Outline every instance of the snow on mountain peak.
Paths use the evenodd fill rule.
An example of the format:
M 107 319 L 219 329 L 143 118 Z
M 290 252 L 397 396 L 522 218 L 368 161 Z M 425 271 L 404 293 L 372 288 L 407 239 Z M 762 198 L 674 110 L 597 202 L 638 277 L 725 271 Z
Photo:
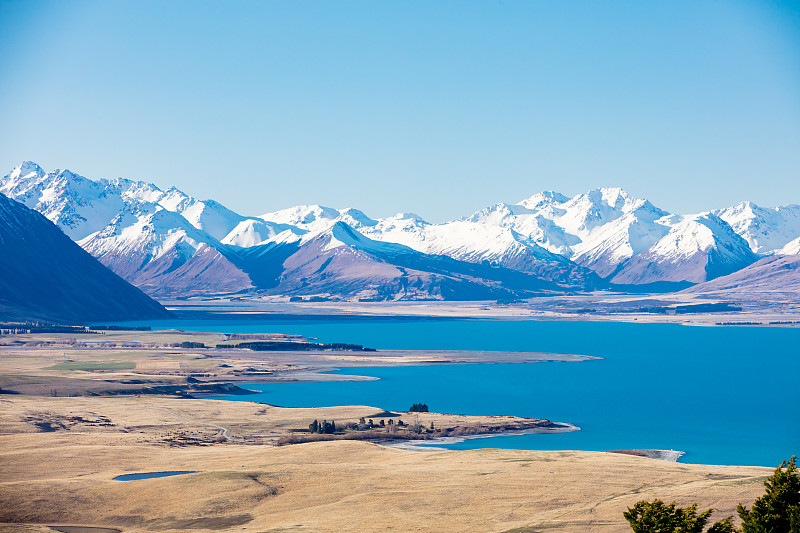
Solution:
M 207 243 L 217 244 L 212 238 L 189 223 L 184 217 L 161 206 L 152 206 L 149 210 L 137 216 L 122 218 L 115 218 L 106 229 L 89 236 L 78 243 L 99 259 L 109 253 L 117 256 L 135 254 L 141 262 L 146 263 L 157 259 L 180 243 L 194 250 Z
M 577 202 L 587 201 L 596 206 L 604 206 L 620 213 L 626 213 L 634 210 L 642 206 L 647 201 L 632 196 L 622 189 L 617 187 L 615 188 L 600 188 L 594 189 L 583 195 L 579 195 L 575 198 Z
M 425 225 L 430 224 L 420 216 L 415 213 L 411 212 L 400 212 L 386 219 L 383 219 L 382 222 L 389 221 L 411 220 Z
M 799 237 L 787 243 L 787 244 L 775 254 L 779 255 L 795 255 L 800 254 L 800 237 Z
M 570 199 L 563 194 L 553 191 L 542 191 L 522 201 L 517 204 L 532 210 L 537 210 L 549 205 L 566 203 Z
M 374 226 L 378 224 L 378 221 L 370 218 L 363 212 L 354 208 L 347 208 L 340 211 L 340 215 L 336 219 L 343 221 L 349 225 L 355 227 L 370 226 Z
M 251 219 L 242 220 L 221 242 L 224 244 L 244 248 L 263 245 L 269 242 L 288 242 L 297 240 L 301 236 L 307 232 L 293 226 L 285 224 L 278 224 L 260 219 Z
M 506 227 L 513 225 L 513 218 L 519 215 L 530 215 L 535 213 L 535 211 L 518 204 L 516 205 L 499 203 L 477 212 L 465 219 L 470 222 L 481 223 Z
M 43 176 L 45 172 L 38 164 L 32 161 L 24 161 L 22 164 L 14 168 L 9 175 L 16 177 L 23 177 L 32 174 L 39 176 Z
M 340 212 L 335 209 L 314 204 L 309 205 L 300 205 L 285 209 L 269 213 L 264 214 L 258 217 L 264 220 L 281 224 L 289 224 L 301 227 L 304 229 L 312 229 L 311 226 L 319 226 L 320 222 L 327 225 L 333 220 L 340 216 Z
M 356 250 L 360 250 L 385 254 L 398 254 L 411 252 L 410 248 L 400 244 L 389 242 L 384 242 L 371 239 L 362 234 L 352 227 L 341 221 L 337 221 L 331 227 L 329 231 L 330 235 L 330 243 L 324 248 L 328 250 L 343 247 L 348 247 Z
M 772 208 L 763 208 L 751 202 L 745 201 L 728 208 L 712 211 L 724 220 L 740 235 L 747 241 L 752 251 L 756 253 L 771 253 L 781 249 L 800 234 L 800 205 L 793 204 Z
M 421 236 L 425 229 L 430 224 L 414 213 L 399 213 L 391 217 L 379 221 L 374 226 L 361 228 L 364 233 L 374 239 L 398 242 L 408 243 L 404 241 L 410 237 L 415 239 Z

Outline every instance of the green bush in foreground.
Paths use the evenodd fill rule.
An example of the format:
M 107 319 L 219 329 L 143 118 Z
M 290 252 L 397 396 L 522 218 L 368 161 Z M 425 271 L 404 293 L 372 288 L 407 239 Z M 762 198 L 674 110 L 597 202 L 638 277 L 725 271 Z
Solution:
M 737 508 L 737 512 L 742 521 L 742 532 L 747 533 L 800 533 L 800 478 L 796 464 L 796 457 L 793 456 L 789 461 L 784 461 L 764 483 L 766 490 L 765 495 L 759 498 L 754 502 L 752 510 L 749 510 L 740 503 Z
M 663 501 L 657 499 L 652 502 L 642 501 L 635 504 L 633 508 L 629 508 L 623 515 L 630 524 L 635 533 L 703 533 L 705 527 L 713 510 L 709 509 L 697 515 L 697 502 L 685 509 L 676 506 L 675 502 L 665 506 Z M 708 533 L 724 533 L 734 531 L 729 518 L 711 525 Z
M 756 500 L 751 511 L 739 503 L 737 512 L 742 521 L 742 529 L 737 529 L 732 522 L 732 516 L 715 523 L 708 529 L 706 533 L 800 533 L 800 479 L 796 464 L 796 456 L 788 461 L 784 461 L 764 483 L 766 487 L 766 494 Z M 622 514 L 636 533 L 702 533 L 712 513 L 712 508 L 697 515 L 697 502 L 685 509 L 676 506 L 675 502 L 665 506 L 663 501 L 657 499 L 651 502 L 641 500 Z

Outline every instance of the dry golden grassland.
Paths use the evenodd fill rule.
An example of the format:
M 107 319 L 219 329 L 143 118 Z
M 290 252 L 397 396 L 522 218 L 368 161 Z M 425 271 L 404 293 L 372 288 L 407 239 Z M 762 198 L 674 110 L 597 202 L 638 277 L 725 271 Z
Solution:
M 263 437 L 303 423 L 314 417 L 355 418 L 376 410 L 372 407 L 329 408 L 325 410 L 273 408 L 245 403 L 157 398 L 41 398 L 3 395 L 0 422 L 0 517 L 4 530 L 22 531 L 20 524 L 80 525 L 116 528 L 124 531 L 207 530 L 254 531 L 576 531 L 625 531 L 621 512 L 638 500 L 657 498 L 688 504 L 694 501 L 720 510 L 719 516 L 733 513 L 737 502 L 750 502 L 763 491 L 762 481 L 771 471 L 765 468 L 687 465 L 601 452 L 553 452 L 502 450 L 453 451 L 421 453 L 395 449 L 364 442 L 342 441 L 279 446 L 241 444 L 240 431 Z M 209 423 L 228 428 L 233 438 L 221 444 L 185 445 L 174 437 L 221 431 Z M 176 477 L 122 482 L 112 478 L 123 473 L 190 469 L 198 473 Z M 46 415 L 66 426 L 44 433 L 31 422 Z
M 257 379 L 243 374 L 248 368 L 272 372 L 275 379 L 296 379 L 341 362 L 326 357 L 347 357 L 340 354 L 280 354 L 237 351 L 178 350 L 142 344 L 172 343 L 177 336 L 193 341 L 205 334 L 214 342 L 219 334 L 125 333 L 116 337 L 140 342 L 139 347 L 69 347 L 69 340 L 50 336 L 49 345 L 0 347 L 0 388 L 18 394 L 0 394 L 0 531 L 54 531 L 49 526 L 97 527 L 112 531 L 452 531 L 499 532 L 568 531 L 611 532 L 627 530 L 621 512 L 639 500 L 656 498 L 718 509 L 715 518 L 733 514 L 737 502 L 750 503 L 763 492 L 762 480 L 772 472 L 766 468 L 689 465 L 603 452 L 493 450 L 413 452 L 360 441 L 338 441 L 274 446 L 281 439 L 305 429 L 313 419 L 335 420 L 338 425 L 369 419 L 394 418 L 438 427 L 514 426 L 532 421 L 518 418 L 406 413 L 382 414 L 380 406 L 355 406 L 312 409 L 292 409 L 247 402 L 214 401 L 144 393 L 146 389 L 166 385 L 187 388 L 187 376 L 203 374 L 208 382 Z M 190 469 L 195 474 L 135 481 L 113 481 L 119 474 Z

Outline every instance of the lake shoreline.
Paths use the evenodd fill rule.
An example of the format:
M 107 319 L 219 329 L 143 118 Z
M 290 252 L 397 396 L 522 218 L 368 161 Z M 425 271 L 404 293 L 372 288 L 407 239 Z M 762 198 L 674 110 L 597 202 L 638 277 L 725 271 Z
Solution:
M 511 428 L 496 432 L 488 433 L 478 433 L 470 435 L 445 436 L 441 437 L 433 437 L 429 439 L 414 439 L 396 442 L 392 441 L 382 442 L 380 444 L 393 448 L 419 452 L 446 451 L 452 451 L 451 449 L 437 446 L 443 444 L 452 444 L 468 440 L 507 436 L 535 434 L 545 434 L 562 433 L 576 431 L 580 431 L 581 428 L 572 424 L 561 422 L 551 422 L 551 426 L 546 426 L 523 429 L 515 429 Z
M 548 296 L 508 303 L 498 303 L 494 301 L 400 301 L 378 302 L 327 301 L 313 302 L 288 302 L 281 298 L 243 297 L 194 298 L 161 301 L 179 320 L 230 321 L 309 321 L 406 320 L 439 321 L 443 320 L 572 321 L 635 323 L 654 323 L 725 327 L 800 327 L 800 306 L 781 304 L 775 305 L 766 294 L 763 300 L 738 300 L 726 298 L 707 298 L 677 293 L 619 293 L 600 291 L 595 293 L 560 296 Z M 703 306 L 713 306 L 728 303 L 732 309 L 722 311 L 704 310 Z
M 384 408 L 406 408 L 414 402 L 424 401 L 437 411 L 453 413 L 505 413 L 570 421 L 585 430 L 558 438 L 518 436 L 490 444 L 512 448 L 551 448 L 581 450 L 685 449 L 692 463 L 770 465 L 791 452 L 797 430 L 774 420 L 786 415 L 757 408 L 765 401 L 784 406 L 799 395 L 796 391 L 763 386 L 753 393 L 734 397 L 710 419 L 695 408 L 707 402 L 709 391 L 728 392 L 732 383 L 769 382 L 762 377 L 795 368 L 798 362 L 764 346 L 789 346 L 797 342 L 797 328 L 689 328 L 585 322 L 487 321 L 381 322 L 363 321 L 349 324 L 320 322 L 288 328 L 280 334 L 316 337 L 327 343 L 343 341 L 381 348 L 378 352 L 299 351 L 277 352 L 208 348 L 249 334 L 265 336 L 271 325 L 227 322 L 229 334 L 172 330 L 143 332 L 111 331 L 75 339 L 73 334 L 21 334 L 3 337 L 0 389 L 5 392 L 41 396 L 158 396 L 215 398 L 251 402 L 257 406 L 277 405 L 320 406 L 372 404 Z M 759 416 L 778 429 L 767 441 L 758 441 L 741 425 L 741 419 Z M 737 446 L 719 447 L 720 434 Z M 584 364 L 510 364 L 559 361 Z M 258 383 L 270 383 L 266 394 L 257 392 Z M 499 350 L 457 350 L 469 346 Z M 450 349 L 417 350 L 416 345 Z M 42 427 L 52 428 L 54 423 L 42 418 Z M 220 397 L 224 392 L 238 392 L 242 395 Z M 390 351 L 383 346 L 410 348 Z M 293 428 L 304 429 L 313 419 Z

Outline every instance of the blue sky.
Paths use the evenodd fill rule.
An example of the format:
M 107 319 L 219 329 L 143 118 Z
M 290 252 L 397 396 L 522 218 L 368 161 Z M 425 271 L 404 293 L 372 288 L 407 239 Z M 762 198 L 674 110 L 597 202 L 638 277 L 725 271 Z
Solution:
M 230 2 L 0 2 L 0 172 L 5 173 L 25 158 L 49 168 L 67 168 L 89 177 L 127 177 L 179 188 L 201 198 L 214 198 L 242 214 L 253 215 L 302 203 L 358 207 L 375 217 L 411 210 L 434 222 L 455 218 L 497 202 L 515 202 L 543 189 L 571 195 L 601 186 L 620 186 L 670 211 L 686 213 L 730 205 L 746 198 L 766 206 L 800 201 L 800 2 L 735 1 L 561 2 L 538 1 Z

